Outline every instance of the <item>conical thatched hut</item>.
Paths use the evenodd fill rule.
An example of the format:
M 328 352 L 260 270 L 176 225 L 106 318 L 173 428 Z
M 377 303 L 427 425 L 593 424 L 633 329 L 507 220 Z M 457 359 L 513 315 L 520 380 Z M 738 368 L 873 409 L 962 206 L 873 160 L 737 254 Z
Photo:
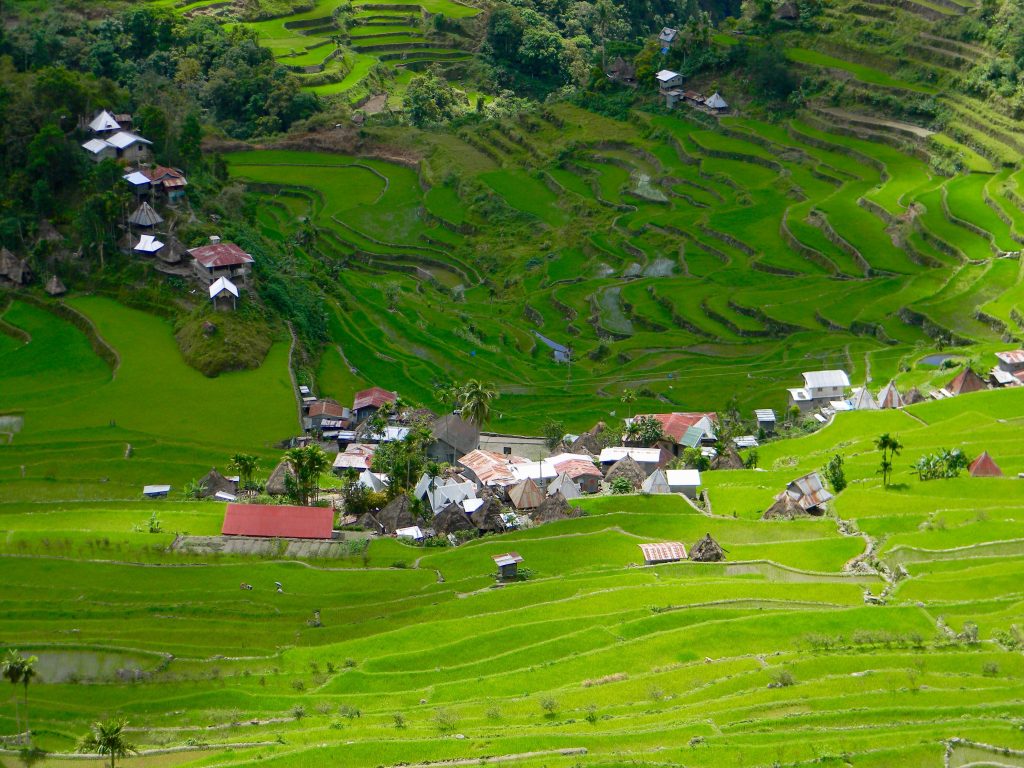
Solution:
M 917 387 L 913 387 L 908 391 L 904 397 L 904 401 L 905 405 L 911 405 L 927 401 L 926 398 Z
M 559 491 L 550 496 L 535 510 L 531 516 L 532 521 L 536 524 L 540 524 L 578 517 L 582 514 L 580 510 L 571 506 L 566 498 Z
M 651 475 L 644 480 L 641 487 L 641 492 L 649 494 L 668 494 L 672 492 L 664 472 L 660 469 L 656 469 Z
M 593 455 L 599 455 L 604 446 L 600 435 L 606 430 L 606 424 L 602 421 L 596 424 L 592 429 L 579 435 L 569 448 L 569 453 L 587 453 Z
M 462 531 L 475 531 L 476 528 L 460 503 L 452 502 L 447 505 L 434 517 L 433 526 L 436 532 L 443 535 L 452 534 Z
M 489 499 L 474 512 L 471 518 L 472 524 L 479 530 L 483 532 L 501 532 L 505 530 L 505 525 L 501 515 L 503 510 L 500 504 L 494 497 Z
M 554 495 L 559 492 L 568 500 L 579 498 L 582 494 L 580 487 L 567 473 L 563 472 L 557 476 L 555 480 L 550 483 L 547 489 L 547 494 L 549 497 Z
M 237 491 L 236 484 L 221 474 L 214 468 L 199 481 L 203 489 L 201 495 L 203 498 L 214 498 L 217 493 L 225 493 L 234 496 Z
M 525 510 L 536 509 L 544 500 L 544 495 L 532 479 L 528 478 L 513 486 L 508 492 L 509 500 L 517 510 Z
M 715 456 L 710 465 L 712 469 L 719 470 L 727 470 L 744 469 L 744 464 L 734 444 L 730 441 L 725 447 L 724 451 Z
M 790 494 L 784 491 L 777 496 L 774 502 L 763 515 L 763 519 L 767 520 L 774 519 L 784 519 L 788 520 L 796 518 L 809 516 L 809 514 Z
M 52 296 L 60 296 L 67 292 L 67 288 L 66 287 L 57 275 L 53 275 L 46 284 L 45 289 L 46 293 Z
M 380 534 L 384 533 L 384 527 L 371 512 L 367 512 L 358 518 L 357 525 L 365 530 Z
M 639 489 L 647 477 L 645 472 L 642 468 L 631 455 L 627 455 L 615 463 L 608 471 L 605 477 L 606 481 L 610 482 L 619 477 L 623 477 L 628 480 L 634 489 Z
M 266 493 L 273 496 L 284 496 L 287 492 L 286 477 L 290 477 L 294 480 L 295 476 L 295 472 L 291 465 L 288 461 L 282 460 L 275 468 L 269 477 L 266 484 Z
M 128 221 L 130 225 L 141 227 L 152 227 L 164 222 L 161 216 L 150 206 L 148 202 L 143 201 L 139 207 L 129 216 Z
M 408 495 L 403 493 L 395 497 L 382 509 L 375 516 L 388 535 L 394 533 L 399 529 L 416 525 L 416 521 L 412 513 L 412 501 Z
M 725 553 L 721 546 L 708 533 L 691 548 L 689 555 L 689 560 L 697 562 L 719 562 L 725 560 Z

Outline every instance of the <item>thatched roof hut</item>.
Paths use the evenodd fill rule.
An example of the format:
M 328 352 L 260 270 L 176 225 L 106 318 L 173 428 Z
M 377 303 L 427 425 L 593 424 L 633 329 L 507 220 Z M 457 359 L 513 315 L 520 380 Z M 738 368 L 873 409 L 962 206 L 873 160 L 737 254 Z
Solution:
M 708 533 L 691 548 L 689 555 L 689 560 L 697 562 L 719 562 L 725 560 L 725 553 L 721 546 Z
M 530 477 L 513 486 L 508 492 L 509 500 L 517 510 L 525 510 L 536 509 L 543 502 L 545 497 L 536 484 Z
M 67 288 L 66 287 L 57 275 L 53 275 L 47 282 L 44 290 L 51 296 L 60 296 L 67 292 Z
M 416 521 L 412 513 L 412 500 L 408 495 L 403 493 L 395 497 L 382 509 L 375 516 L 388 534 L 394 533 L 400 528 L 410 527 L 416 525 Z
M 890 380 L 880 392 L 877 400 L 879 408 L 884 409 L 889 409 L 902 408 L 905 403 L 904 397 L 900 393 L 893 380 Z
M 763 519 L 767 520 L 776 519 L 782 519 L 789 520 L 810 515 L 790 494 L 784 491 L 777 496 L 774 502 L 763 515 Z
M 578 517 L 582 514 L 580 510 L 571 506 L 565 496 L 556 491 L 556 493 L 546 498 L 540 506 L 531 515 L 532 521 L 536 524 L 540 524 Z
M 379 534 L 384 534 L 384 527 L 371 512 L 366 512 L 357 519 L 357 525 L 363 529 Z
M 211 498 L 215 497 L 217 493 L 225 493 L 234 496 L 237 491 L 236 485 L 233 481 L 229 480 L 213 467 L 199 482 L 202 487 L 201 497 L 206 498 Z
M 604 446 L 600 435 L 605 431 L 606 427 L 604 422 L 600 421 L 594 427 L 578 436 L 569 447 L 568 453 L 587 453 L 595 456 L 599 454 Z
M 926 398 L 917 387 L 912 387 L 903 398 L 905 405 L 911 405 L 927 401 Z
M 634 489 L 639 489 L 642 485 L 647 476 L 646 473 L 631 455 L 627 455 L 615 463 L 608 471 L 605 477 L 606 481 L 610 482 L 619 477 L 623 477 L 627 479 Z
M 717 455 L 711 462 L 710 467 L 715 470 L 724 469 L 732 470 L 744 468 L 744 464 L 734 444 L 730 441 L 725 447 L 725 450 Z
M 650 476 L 646 478 L 642 484 L 641 489 L 643 493 L 652 494 L 668 494 L 672 492 L 664 472 L 660 469 L 656 469 Z
M 163 222 L 163 218 L 150 206 L 148 202 L 143 201 L 139 207 L 129 216 L 128 221 L 131 225 L 142 227 L 153 227 Z
M 452 534 L 462 531 L 475 531 L 476 528 L 460 503 L 452 502 L 447 505 L 434 517 L 433 526 L 436 532 L 443 535 Z
M 472 514 L 471 521 L 478 530 L 485 532 L 501 532 L 505 530 L 505 525 L 501 515 L 503 511 L 501 504 L 493 497 L 489 499 Z
M 267 481 L 265 490 L 267 494 L 274 496 L 284 496 L 287 492 L 286 477 L 290 477 L 294 480 L 295 476 L 295 472 L 290 463 L 286 460 L 282 460 L 275 468 L 272 472 Z

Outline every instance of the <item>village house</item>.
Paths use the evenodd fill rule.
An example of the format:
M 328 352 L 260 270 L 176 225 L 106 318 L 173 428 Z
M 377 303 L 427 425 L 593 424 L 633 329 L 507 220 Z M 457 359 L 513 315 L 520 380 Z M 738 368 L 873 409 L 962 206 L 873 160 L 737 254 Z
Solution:
M 140 168 L 124 175 L 124 179 L 130 186 L 136 196 L 151 194 L 164 197 L 168 203 L 172 204 L 184 198 L 187 179 L 181 170 L 162 166 L 156 166 L 152 168 Z
M 845 393 L 850 384 L 847 374 L 841 370 L 824 370 L 824 371 L 803 372 L 804 387 L 788 389 L 790 406 L 796 405 L 802 412 L 806 413 L 818 407 L 828 407 L 831 402 L 845 399 Z
M 664 471 L 667 483 L 672 493 L 679 493 L 684 495 L 691 499 L 696 499 L 701 483 L 701 476 L 699 470 L 693 469 L 670 469 Z
M 877 400 L 878 405 L 880 409 L 894 409 L 904 407 L 905 403 L 903 397 L 897 388 L 894 381 L 890 380 L 879 393 Z
M 142 162 L 149 158 L 151 142 L 144 138 L 128 131 L 120 131 L 104 138 L 93 138 L 81 145 L 88 152 L 91 159 L 96 162 L 106 159 L 113 159 L 130 164 Z
M 712 412 L 672 412 L 668 413 L 644 414 L 643 416 L 657 420 L 662 429 L 663 439 L 648 447 L 663 448 L 676 457 L 681 456 L 685 448 L 709 447 L 717 442 L 715 427 L 718 415 Z M 642 417 L 638 416 L 626 420 L 627 426 L 632 424 L 634 420 Z
M 187 252 L 193 257 L 195 274 L 203 285 L 208 286 L 221 277 L 225 277 L 238 287 L 244 287 L 248 279 L 254 259 L 234 243 L 222 242 L 218 236 L 212 236 L 210 244 L 191 249 Z
M 480 441 L 480 430 L 474 423 L 462 418 L 459 414 L 450 413 L 442 416 L 435 420 L 431 428 L 432 441 L 427 450 L 427 455 L 430 460 L 454 464 L 458 456 L 467 454 L 479 447 Z
M 531 479 L 542 489 L 546 488 L 549 482 L 558 476 L 554 466 L 549 461 L 543 460 L 534 461 L 521 456 L 498 453 L 481 449 L 477 449 L 457 459 L 459 465 L 464 469 L 466 477 L 474 482 L 480 487 L 508 488 L 526 479 Z
M 645 565 L 653 565 L 672 562 L 677 562 L 686 559 L 687 555 L 685 547 L 681 542 L 662 542 L 660 543 L 646 543 L 638 545 L 640 548 L 644 557 Z
M 754 413 L 757 425 L 759 431 L 763 431 L 765 435 L 771 435 L 775 433 L 776 427 L 776 416 L 773 409 L 755 409 Z
M 330 539 L 333 535 L 334 510 L 329 507 L 314 507 L 279 505 L 256 505 L 229 503 L 227 507 L 222 528 L 222 535 L 283 538 L 320 539 Z
M 598 459 L 599 463 L 607 469 L 628 456 L 636 462 L 644 472 L 645 476 L 667 463 L 672 457 L 671 453 L 660 448 L 646 448 L 619 446 L 603 448 Z
M 729 105 L 717 91 L 704 101 L 704 106 L 712 113 L 717 115 L 726 114 L 729 110 Z
M 678 88 L 683 84 L 683 75 L 674 71 L 665 69 L 660 71 L 655 74 L 656 79 L 662 92 Z
M 481 432 L 478 447 L 483 450 L 510 455 L 516 455 L 524 457 L 529 460 L 539 460 L 546 457 L 550 453 L 546 440 L 542 437 L 517 435 L 489 432 Z
M 327 399 L 313 401 L 309 406 L 306 416 L 309 430 L 322 430 L 325 420 L 347 422 L 350 417 L 350 411 L 333 400 Z
M 658 38 L 664 52 L 671 47 L 678 37 L 678 30 L 674 28 L 664 27 L 659 34 Z
M 354 443 L 346 446 L 345 450 L 336 455 L 332 465 L 333 473 L 340 476 L 349 470 L 355 470 L 360 473 L 369 469 L 377 446 L 358 443 Z
M 511 581 L 516 579 L 518 575 L 518 565 L 524 561 L 523 557 L 516 552 L 509 552 L 507 553 L 491 556 L 497 566 L 498 570 L 498 579 L 502 581 Z
M 636 70 L 634 65 L 626 61 L 619 55 L 608 67 L 606 74 L 609 80 L 631 86 L 636 86 Z
M 764 515 L 766 519 L 777 518 L 790 518 L 802 513 L 818 516 L 824 514 L 826 502 L 833 498 L 831 493 L 826 489 L 818 473 L 811 472 L 790 482 L 782 492 L 775 498 L 775 502 Z
M 987 386 L 984 380 L 967 364 L 962 371 L 955 376 L 953 380 L 948 383 L 944 389 L 945 393 L 950 396 L 956 396 L 986 390 Z
M 1009 386 L 1017 386 L 1024 383 L 1024 350 L 1013 350 L 995 353 L 998 361 L 996 367 L 991 370 L 991 378 L 994 385 L 1002 387 Z
M 8 284 L 9 285 L 20 286 L 29 282 L 32 277 L 32 270 L 26 259 L 17 259 L 7 248 L 0 248 L 0 285 Z
M 596 493 L 600 491 L 603 474 L 589 455 L 583 454 L 563 453 L 551 456 L 546 460 L 553 465 L 558 477 L 564 475 L 573 482 L 578 489 L 584 493 Z
M 359 391 L 354 395 L 352 413 L 356 423 L 361 423 L 374 414 L 382 407 L 387 404 L 395 404 L 398 398 L 397 393 L 375 386 L 368 389 Z

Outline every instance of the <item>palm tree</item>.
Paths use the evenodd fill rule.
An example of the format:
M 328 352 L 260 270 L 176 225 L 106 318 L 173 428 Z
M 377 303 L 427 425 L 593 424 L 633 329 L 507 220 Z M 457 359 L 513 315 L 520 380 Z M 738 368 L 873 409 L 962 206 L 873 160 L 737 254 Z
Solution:
M 473 423 L 479 428 L 489 421 L 491 412 L 491 403 L 499 396 L 493 385 L 481 383 L 478 379 L 470 379 L 461 390 L 461 396 L 463 415 L 469 421 Z
M 24 691 L 24 708 L 25 730 L 28 735 L 29 744 L 31 742 L 31 731 L 29 726 L 28 707 L 28 688 L 31 681 L 37 674 L 35 667 L 38 660 L 36 656 L 25 657 L 15 649 L 9 649 L 0 665 L 0 670 L 3 676 L 13 685 L 22 684 Z
M 254 455 L 242 453 L 236 453 L 231 458 L 228 466 L 230 470 L 236 472 L 239 476 L 239 485 L 240 489 L 249 489 L 252 485 L 252 479 L 258 467 L 258 457 Z
M 637 395 L 635 390 L 630 388 L 625 388 L 622 393 L 620 399 L 622 403 L 628 405 L 628 417 L 632 418 L 631 410 L 632 408 L 632 404 L 636 401 Z
M 127 756 L 138 751 L 135 746 L 127 741 L 124 732 L 128 722 L 124 720 L 110 720 L 106 722 L 94 722 L 90 729 L 90 733 L 79 742 L 78 748 L 79 752 L 88 752 L 110 756 L 110 768 L 115 768 L 116 760 Z
M 295 473 L 294 500 L 301 505 L 309 504 L 311 500 L 315 502 L 318 498 L 320 475 L 331 465 L 327 455 L 319 445 L 314 442 L 306 446 L 290 449 L 284 454 L 284 459 L 290 463 Z
M 895 456 L 899 455 L 903 446 L 897 437 L 892 436 L 888 433 L 884 433 L 875 440 L 875 445 L 878 450 L 882 451 L 882 459 L 879 471 L 883 474 L 883 485 L 887 488 L 893 467 L 892 460 Z

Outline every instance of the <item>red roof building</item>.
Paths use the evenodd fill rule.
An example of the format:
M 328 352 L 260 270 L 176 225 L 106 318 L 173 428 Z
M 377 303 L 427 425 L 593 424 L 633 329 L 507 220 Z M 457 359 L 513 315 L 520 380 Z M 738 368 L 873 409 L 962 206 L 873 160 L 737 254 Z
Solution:
M 981 455 L 976 458 L 969 466 L 969 474 L 973 477 L 1002 477 L 1003 473 L 1000 468 L 985 450 Z
M 228 504 L 222 529 L 222 535 L 315 539 L 330 539 L 332 535 L 334 512 L 330 507 L 312 507 L 277 505 Z
M 389 391 L 379 387 L 374 387 L 357 392 L 354 397 L 353 407 L 353 411 L 361 411 L 368 408 L 377 409 L 388 403 L 394 403 L 397 399 L 397 393 Z
M 234 243 L 224 243 L 218 242 L 188 250 L 190 254 L 194 257 L 198 263 L 207 268 L 229 267 L 252 263 L 254 259 Z
M 308 415 L 312 418 L 322 416 L 327 418 L 342 419 L 347 418 L 348 415 L 343 407 L 337 403 L 330 400 L 319 400 L 310 406 Z

